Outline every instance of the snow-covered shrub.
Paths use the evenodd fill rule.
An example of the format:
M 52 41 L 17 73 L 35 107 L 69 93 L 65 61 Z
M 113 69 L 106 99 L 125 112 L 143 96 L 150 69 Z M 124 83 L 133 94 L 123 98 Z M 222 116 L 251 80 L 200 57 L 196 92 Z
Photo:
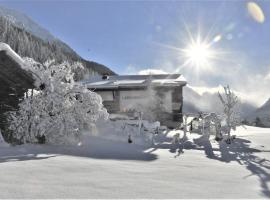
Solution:
M 13 133 L 15 138 L 19 139 L 20 142 L 24 143 L 29 142 L 33 143 L 42 141 L 48 143 L 68 143 L 76 141 L 80 138 L 81 133 L 84 129 L 91 128 L 99 118 L 107 119 L 108 115 L 106 110 L 103 106 L 101 97 L 97 94 L 87 89 L 86 87 L 79 83 L 74 83 L 74 75 L 72 72 L 74 68 L 82 67 L 80 63 L 76 63 L 72 64 L 65 62 L 61 64 L 57 64 L 53 61 L 46 62 L 42 65 L 30 59 L 26 58 L 25 61 L 26 65 L 32 72 L 37 81 L 35 83 L 37 90 L 32 90 L 25 94 L 25 98 L 20 102 L 18 111 L 9 113 L 9 117 L 10 129 Z
M 105 138 L 109 140 L 127 143 L 130 137 L 130 140 L 131 138 L 133 144 L 140 145 L 152 145 L 154 140 L 154 138 L 159 132 L 160 124 L 159 122 L 155 122 L 153 123 L 145 120 L 127 119 L 120 119 L 116 120 L 107 120 L 105 124 L 104 121 L 100 120 L 97 123 L 97 127 L 96 131 L 97 133 L 100 138 Z M 82 143 L 86 142 L 88 141 L 82 141 L 84 142 Z M 141 123 L 141 128 L 140 126 Z M 163 129 L 164 131 L 164 126 Z
M 226 131 L 230 139 L 230 135 L 231 129 L 235 130 L 236 126 L 240 125 L 240 116 L 239 111 L 237 106 L 238 104 L 238 97 L 230 90 L 229 86 L 225 86 L 224 89 L 224 95 L 223 97 L 221 93 L 218 93 L 219 98 L 223 106 L 223 114 L 227 129 Z

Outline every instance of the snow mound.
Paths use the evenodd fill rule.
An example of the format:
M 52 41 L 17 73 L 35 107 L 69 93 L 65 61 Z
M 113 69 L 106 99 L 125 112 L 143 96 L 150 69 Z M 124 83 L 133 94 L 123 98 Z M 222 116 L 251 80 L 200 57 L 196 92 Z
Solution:
M 109 120 L 105 122 L 103 121 L 98 121 L 96 129 L 92 132 L 92 136 L 93 135 L 110 140 L 115 141 L 126 142 L 126 143 L 131 139 L 130 143 L 132 143 L 138 145 L 151 145 L 155 136 L 159 131 L 160 128 L 164 129 L 164 127 L 160 127 L 160 123 L 158 122 L 151 122 L 144 120 L 137 120 L 125 118 L 119 119 L 119 115 L 114 117 L 114 121 Z M 115 117 L 118 119 L 116 120 L 115 121 Z

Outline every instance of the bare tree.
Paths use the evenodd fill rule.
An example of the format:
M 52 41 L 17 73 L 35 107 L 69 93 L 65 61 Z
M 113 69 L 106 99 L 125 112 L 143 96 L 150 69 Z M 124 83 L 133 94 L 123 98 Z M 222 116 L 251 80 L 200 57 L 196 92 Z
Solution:
M 224 93 L 223 97 L 221 93 L 218 93 L 219 98 L 223 106 L 223 113 L 225 118 L 226 124 L 226 131 L 228 135 L 229 143 L 231 139 L 231 129 L 235 129 L 238 124 L 239 126 L 239 114 L 237 111 L 236 107 L 238 103 L 238 98 L 231 90 L 229 86 L 225 86 L 224 89 Z

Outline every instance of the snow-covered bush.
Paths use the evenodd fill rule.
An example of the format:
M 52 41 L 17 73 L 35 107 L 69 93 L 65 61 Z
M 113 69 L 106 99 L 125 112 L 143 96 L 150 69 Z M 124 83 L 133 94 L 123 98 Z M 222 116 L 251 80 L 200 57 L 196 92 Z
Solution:
M 107 119 L 108 115 L 106 110 L 103 106 L 101 97 L 97 94 L 87 89 L 86 87 L 79 83 L 74 83 L 74 74 L 71 72 L 76 68 L 83 66 L 79 63 L 72 64 L 65 62 L 61 64 L 57 64 L 53 61 L 46 62 L 42 65 L 30 59 L 26 58 L 25 61 L 26 65 L 36 78 L 36 90 L 32 90 L 25 94 L 25 98 L 20 102 L 18 111 L 9 113 L 9 117 L 10 129 L 18 140 L 23 143 L 29 142 L 32 143 L 38 142 L 55 143 L 68 143 L 78 141 L 83 130 L 92 127 L 99 118 Z
M 224 95 L 223 97 L 221 93 L 218 93 L 219 98 L 223 106 L 223 113 L 227 129 L 226 131 L 228 135 L 229 139 L 231 137 L 230 135 L 231 129 L 235 130 L 236 126 L 239 125 L 240 125 L 240 116 L 239 111 L 237 106 L 238 104 L 238 97 L 231 91 L 229 86 L 225 86 L 224 89 Z
M 154 143 L 154 138 L 159 132 L 160 124 L 159 122 L 155 122 L 153 123 L 146 120 L 126 119 L 119 119 L 114 121 L 110 120 L 106 121 L 106 123 L 105 123 L 101 120 L 98 121 L 96 131 L 100 138 L 105 138 L 108 140 L 118 141 L 125 142 L 129 142 L 130 139 L 132 143 L 138 145 L 153 145 Z M 163 129 L 164 131 L 164 126 Z M 84 140 L 83 143 L 85 142 Z

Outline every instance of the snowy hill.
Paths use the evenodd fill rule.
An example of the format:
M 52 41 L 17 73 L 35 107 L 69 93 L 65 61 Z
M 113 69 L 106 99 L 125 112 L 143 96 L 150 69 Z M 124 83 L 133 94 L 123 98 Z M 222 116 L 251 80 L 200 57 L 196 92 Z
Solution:
M 44 62 L 48 59 L 54 59 L 57 61 L 62 62 L 63 60 L 74 61 L 78 61 L 82 62 L 85 67 L 84 77 L 77 77 L 80 79 L 90 76 L 94 74 L 115 74 L 110 69 L 103 65 L 95 62 L 86 60 L 82 58 L 73 50 L 66 44 L 60 40 L 56 38 L 45 29 L 40 26 L 26 15 L 14 10 L 9 9 L 0 7 L 0 40 L 10 45 L 12 49 L 22 57 L 30 57 L 34 59 L 39 62 Z
M 270 97 L 264 104 L 253 113 L 252 114 L 249 119 L 253 121 L 257 118 L 256 117 L 260 118 L 260 119 L 262 123 L 262 125 L 264 125 L 268 127 L 270 127 Z
M 26 15 L 22 13 L 21 12 L 6 8 L 0 6 L 0 16 L 5 17 L 11 21 L 15 25 L 20 28 L 22 28 L 36 36 L 46 41 L 51 42 L 55 40 L 57 39 L 52 35 L 51 36 L 50 32 L 43 28 L 39 26 L 39 25 Z
M 270 114 L 270 97 L 261 107 L 256 110 L 256 113 L 262 115 L 260 116 L 264 115 L 269 116 Z
M 0 16 L 4 17 L 10 21 L 14 25 L 22 29 L 47 42 L 54 42 L 61 46 L 61 48 L 65 49 L 65 51 L 75 54 L 76 54 L 69 46 L 61 41 L 55 37 L 48 31 L 39 25 L 29 17 L 26 15 L 18 11 L 11 9 L 5 8 L 0 6 Z
M 187 85 L 184 89 L 183 94 L 184 92 L 184 106 L 183 108 L 184 112 L 192 112 L 192 113 L 200 111 L 209 112 L 216 112 L 218 113 L 222 111 L 222 107 L 220 101 L 218 97 L 218 92 L 222 92 L 223 90 L 222 86 L 211 88 L 207 88 L 193 87 L 189 85 Z M 242 118 L 246 118 L 252 113 L 256 110 L 256 106 L 254 105 L 242 96 L 236 92 L 236 94 L 239 98 L 240 99 L 239 108 Z

